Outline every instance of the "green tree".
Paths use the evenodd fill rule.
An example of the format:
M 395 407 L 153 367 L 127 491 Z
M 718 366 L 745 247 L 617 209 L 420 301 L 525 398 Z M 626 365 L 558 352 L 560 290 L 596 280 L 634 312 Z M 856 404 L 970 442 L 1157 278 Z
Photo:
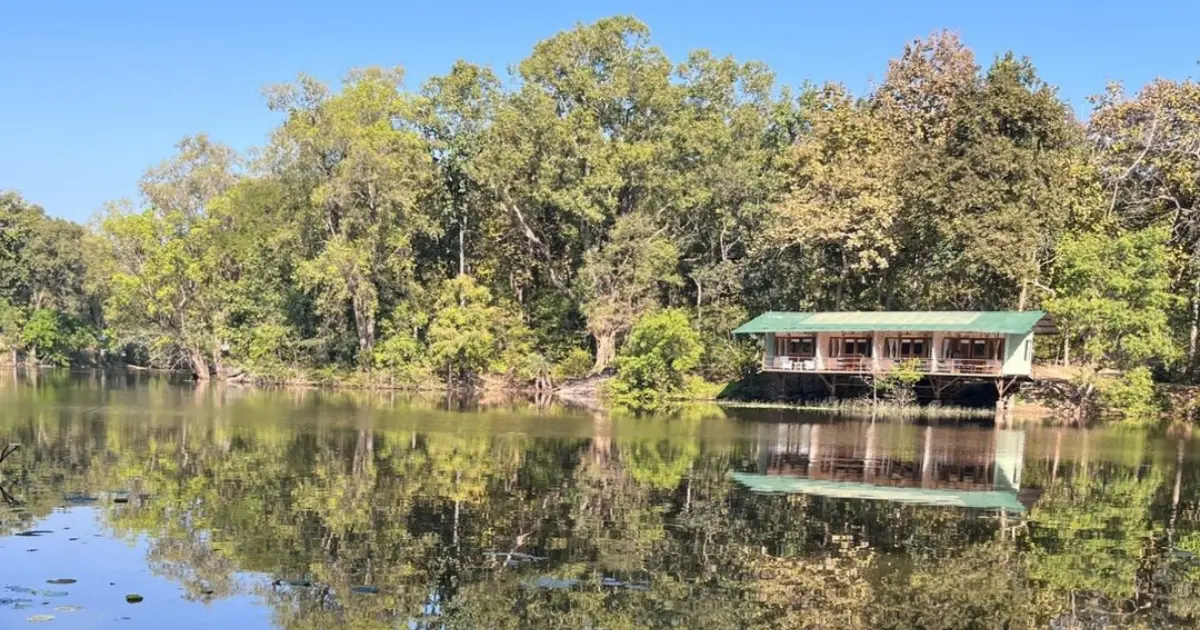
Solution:
M 1172 340 L 1170 323 L 1179 305 L 1179 299 L 1171 290 L 1170 259 L 1165 230 L 1152 228 L 1116 235 L 1089 233 L 1067 236 L 1059 246 L 1055 274 L 1055 296 L 1045 304 L 1057 323 L 1081 350 L 1084 367 L 1078 380 L 1077 396 L 1081 411 L 1091 400 L 1096 387 L 1099 370 L 1106 368 L 1127 370 L 1151 364 L 1166 365 L 1180 356 L 1179 346 Z
M 825 308 L 880 305 L 887 299 L 878 294 L 884 272 L 892 266 L 899 244 L 901 199 L 896 189 L 895 174 L 900 156 L 891 150 L 892 142 L 886 128 L 867 107 L 855 101 L 840 86 L 826 86 L 809 116 L 810 131 L 792 148 L 792 189 L 779 205 L 772 235 L 778 248 L 796 247 L 812 263 L 808 287 L 810 303 Z
M 447 382 L 459 381 L 468 382 L 489 369 L 499 373 L 521 372 L 529 358 L 528 331 L 512 312 L 495 301 L 487 288 L 480 286 L 469 276 L 459 276 L 444 283 L 437 298 L 427 337 L 431 359 L 447 377 Z
M 583 310 L 587 318 L 588 329 L 596 341 L 596 361 L 592 372 L 598 372 L 606 368 L 614 357 L 617 343 L 621 336 L 628 332 L 637 318 L 657 305 L 661 286 L 682 283 L 677 273 L 678 254 L 674 245 L 652 223 L 649 217 L 641 215 L 629 215 L 618 220 L 607 243 L 588 252 L 585 256 L 580 272 L 581 293 L 584 297 Z
M 658 405 L 667 397 L 683 388 L 685 375 L 697 366 L 703 351 L 699 335 L 691 325 L 685 312 L 678 309 L 669 309 L 641 317 L 633 328 L 617 360 L 617 374 L 611 385 L 612 397 L 617 403 L 637 408 L 651 408 Z
M 407 297 L 414 279 L 414 240 L 436 229 L 418 202 L 430 188 L 433 172 L 429 151 L 413 124 L 415 106 L 412 97 L 400 90 L 401 70 L 373 68 L 348 74 L 341 93 L 333 94 L 314 78 L 303 76 L 294 84 L 271 87 L 268 92 L 271 109 L 286 113 L 287 121 L 275 132 L 268 155 L 273 167 L 295 196 L 300 234 L 308 255 L 297 267 L 297 280 L 311 295 L 317 312 L 334 331 L 348 324 L 355 332 L 357 362 L 365 367 L 372 359 L 379 309 L 393 306 Z
M 229 227 L 221 214 L 213 211 L 213 203 L 236 183 L 239 164 L 235 152 L 202 136 L 185 138 L 177 145 L 178 155 L 147 171 L 140 184 L 148 208 L 138 212 L 114 203 L 99 227 L 112 265 L 107 307 L 114 324 L 125 331 L 127 337 L 145 337 L 153 349 L 178 349 L 197 379 L 209 379 L 215 366 L 218 378 L 224 376 L 222 364 L 222 334 L 227 316 L 222 273 L 226 242 L 221 236 Z M 173 368 L 176 362 L 173 356 L 166 361 Z
M 89 334 L 78 321 L 54 309 L 42 308 L 32 312 L 20 331 L 20 340 L 26 350 L 29 363 L 34 366 L 43 362 L 63 366 L 70 364 L 73 354 L 89 349 L 94 343 Z
M 1159 79 L 1149 83 L 1131 99 L 1118 84 L 1109 85 L 1105 93 L 1095 99 L 1095 108 L 1087 125 L 1104 189 L 1103 208 L 1107 217 L 1126 230 L 1157 226 L 1169 229 L 1168 242 L 1177 255 L 1172 261 L 1175 290 L 1189 300 L 1186 321 L 1187 370 L 1195 371 L 1200 344 L 1200 185 L 1200 157 L 1195 148 L 1200 139 L 1200 84 L 1193 80 L 1179 81 Z
M 1096 367 L 1131 368 L 1149 361 L 1168 362 L 1178 357 L 1178 348 L 1172 343 L 1170 321 L 1179 304 L 1178 297 L 1171 292 L 1170 253 L 1166 246 L 1166 231 L 1159 228 L 1118 234 L 1085 233 L 1066 237 L 1058 247 L 1055 284 L 1056 296 L 1047 302 L 1048 309 L 1070 334 L 1080 339 L 1084 361 Z

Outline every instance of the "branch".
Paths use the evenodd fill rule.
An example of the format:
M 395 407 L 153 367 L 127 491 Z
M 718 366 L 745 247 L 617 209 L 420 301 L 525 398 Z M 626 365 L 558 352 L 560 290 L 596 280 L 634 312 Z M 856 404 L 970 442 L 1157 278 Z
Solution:
M 1147 134 L 1144 149 L 1138 157 L 1115 181 L 1112 196 L 1110 201 L 1109 216 L 1114 212 L 1118 193 L 1121 182 L 1131 174 L 1137 168 L 1147 155 L 1153 144 L 1158 127 L 1160 110 L 1155 110 L 1154 118 L 1150 129 Z

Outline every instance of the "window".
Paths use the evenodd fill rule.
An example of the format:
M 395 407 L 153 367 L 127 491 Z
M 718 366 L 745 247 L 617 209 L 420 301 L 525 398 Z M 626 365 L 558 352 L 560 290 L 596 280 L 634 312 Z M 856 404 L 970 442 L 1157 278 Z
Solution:
M 785 356 L 797 358 L 812 358 L 815 354 L 815 337 L 807 336 L 805 337 L 776 337 L 776 354 L 779 356 Z
M 893 359 L 929 358 L 932 345 L 932 340 L 928 338 L 916 338 L 905 337 L 901 338 L 887 338 L 885 341 L 885 357 Z
M 959 359 L 986 360 L 998 360 L 1002 358 L 1004 343 L 1003 339 L 952 338 L 948 338 L 943 341 L 942 358 Z
M 834 337 L 830 339 L 830 357 L 868 357 L 872 356 L 871 348 L 872 344 L 870 338 L 856 337 Z

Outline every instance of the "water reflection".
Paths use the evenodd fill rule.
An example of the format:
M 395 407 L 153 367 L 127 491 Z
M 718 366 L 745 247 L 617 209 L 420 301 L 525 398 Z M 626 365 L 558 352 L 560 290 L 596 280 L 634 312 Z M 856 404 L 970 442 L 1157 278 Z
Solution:
M 60 515 L 95 513 L 96 521 L 77 517 L 69 537 L 100 535 L 135 543 L 141 568 L 182 588 L 180 600 L 136 612 L 167 624 L 190 602 L 210 604 L 188 615 L 207 615 L 222 602 L 246 602 L 244 627 L 317 628 L 657 628 L 901 628 L 1038 627 L 1073 628 L 1191 626 L 1200 616 L 1200 472 L 1190 444 L 1123 432 L 923 426 L 799 418 L 785 424 L 756 422 L 733 411 L 697 407 L 663 419 L 621 417 L 521 403 L 447 410 L 444 404 L 392 396 L 193 388 L 150 378 L 42 376 L 36 386 L 20 381 L 0 386 L 0 442 L 21 442 L 24 449 L 1 466 L 4 485 L 21 506 L 0 509 L 4 580 L 44 581 L 39 555 L 72 543 L 61 529 L 36 538 L 39 553 L 14 553 L 18 532 L 53 528 Z M 61 626 L 83 617 L 59 616 Z

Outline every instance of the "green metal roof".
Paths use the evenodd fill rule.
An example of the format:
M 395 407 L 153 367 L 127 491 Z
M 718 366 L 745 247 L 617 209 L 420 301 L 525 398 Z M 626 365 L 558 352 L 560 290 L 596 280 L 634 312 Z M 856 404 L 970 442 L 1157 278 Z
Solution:
M 1030 332 L 1045 315 L 1043 311 L 923 311 L 835 312 L 772 312 L 762 314 L 734 330 L 734 334 L 749 334 L 773 332 L 869 332 L 873 331 L 960 332 L 1022 334 Z
M 771 493 L 795 493 L 839 498 L 875 500 L 935 506 L 959 507 L 973 509 L 1002 510 L 1019 513 L 1025 512 L 1025 506 L 1019 502 L 1016 491 L 973 491 L 881 486 L 855 482 L 816 480 L 806 478 L 733 472 L 732 476 L 735 481 L 754 492 Z

